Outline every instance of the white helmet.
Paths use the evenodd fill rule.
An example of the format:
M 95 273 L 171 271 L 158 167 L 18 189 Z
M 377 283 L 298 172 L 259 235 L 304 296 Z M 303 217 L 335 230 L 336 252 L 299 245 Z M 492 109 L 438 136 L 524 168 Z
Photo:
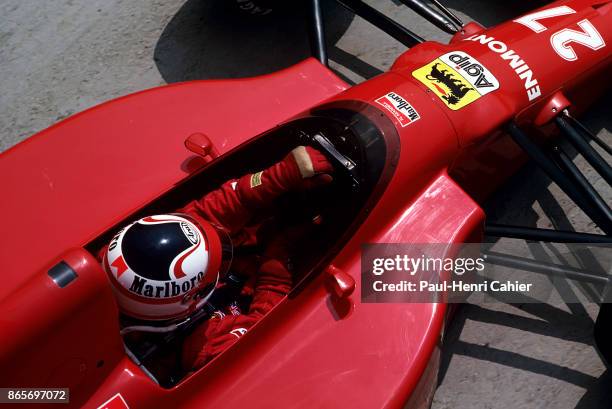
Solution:
M 226 268 L 231 260 L 231 247 L 227 234 L 204 220 L 197 220 L 189 216 L 180 214 L 167 214 L 142 218 L 119 231 L 111 240 L 104 258 L 103 265 L 111 281 L 120 310 L 126 315 L 137 319 L 161 321 L 181 319 L 187 317 L 203 305 L 213 292 L 219 279 L 219 273 Z

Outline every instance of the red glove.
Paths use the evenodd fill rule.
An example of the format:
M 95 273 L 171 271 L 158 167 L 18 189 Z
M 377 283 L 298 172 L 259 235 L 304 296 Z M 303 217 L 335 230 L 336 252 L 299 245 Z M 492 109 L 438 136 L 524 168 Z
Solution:
M 284 159 L 264 171 L 242 177 L 238 182 L 237 191 L 242 202 L 249 206 L 258 207 L 264 207 L 285 192 L 306 190 L 332 182 L 333 167 L 326 157 L 317 150 L 307 146 L 299 146 L 291 151 Z
M 276 260 L 271 259 L 264 262 L 260 267 L 252 301 L 248 313 L 240 315 L 228 313 L 222 317 L 214 316 L 194 330 L 185 341 L 182 352 L 182 365 L 187 370 L 196 370 L 221 353 L 235 342 L 288 294 L 292 286 L 292 277 L 284 264 Z

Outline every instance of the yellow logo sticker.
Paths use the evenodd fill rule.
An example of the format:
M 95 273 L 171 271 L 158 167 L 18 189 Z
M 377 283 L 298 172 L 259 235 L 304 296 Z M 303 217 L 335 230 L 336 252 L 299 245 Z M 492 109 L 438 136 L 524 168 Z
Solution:
M 452 110 L 458 110 L 487 94 L 499 88 L 499 83 L 492 73 L 488 70 L 474 58 L 462 51 L 456 51 L 445 54 L 428 64 L 412 72 L 413 76 L 433 92 Z
M 250 182 L 250 187 L 253 188 L 262 185 L 262 177 L 263 171 L 261 171 L 251 175 Z

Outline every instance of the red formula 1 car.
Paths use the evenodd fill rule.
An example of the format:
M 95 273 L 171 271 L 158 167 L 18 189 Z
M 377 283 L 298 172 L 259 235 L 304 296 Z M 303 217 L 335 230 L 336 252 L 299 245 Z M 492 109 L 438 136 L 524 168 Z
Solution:
M 480 241 L 485 229 L 484 199 L 531 156 L 572 199 L 599 225 L 605 236 L 496 225 L 486 227 L 486 234 L 555 241 L 605 241 L 612 230 L 611 211 L 560 149 L 546 150 L 553 136 L 562 134 L 609 183 L 611 169 L 586 141 L 592 137 L 574 118 L 599 96 L 609 91 L 612 44 L 612 2 L 608 0 L 568 0 L 557 2 L 488 30 L 474 22 L 464 25 L 445 8 L 434 9 L 421 2 L 406 1 L 439 26 L 455 33 L 449 44 L 426 42 L 358 0 L 341 0 L 345 6 L 411 47 L 382 75 L 351 88 L 327 68 L 319 3 L 313 0 L 313 41 L 315 56 L 285 70 L 256 78 L 218 81 L 197 81 L 161 87 L 118 98 L 62 121 L 1 154 L 4 224 L 1 264 L 2 278 L 0 289 L 0 387 L 69 387 L 71 406 L 96 408 L 209 407 L 245 408 L 300 407 L 428 407 L 436 385 L 440 343 L 447 314 L 447 304 L 369 304 L 360 302 L 360 249 L 363 243 L 455 243 Z M 197 372 L 165 379 L 157 373 L 159 350 L 179 347 L 171 338 L 139 349 L 124 343 L 117 308 L 107 277 L 93 255 L 121 226 L 141 216 L 174 210 L 231 178 L 268 166 L 300 143 L 318 146 L 338 167 L 333 186 L 322 193 L 327 199 L 313 204 L 322 215 L 324 235 L 300 254 L 302 277 L 291 293 L 234 345 Z M 606 325 L 598 325 L 598 343 L 607 340 Z M 303 197 L 298 200 L 306 210 L 314 200 Z M 603 308 L 599 323 L 610 322 Z

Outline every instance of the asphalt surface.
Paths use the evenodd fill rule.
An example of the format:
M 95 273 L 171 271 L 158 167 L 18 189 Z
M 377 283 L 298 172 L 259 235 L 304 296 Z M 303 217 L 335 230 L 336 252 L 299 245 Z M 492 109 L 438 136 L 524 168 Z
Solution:
M 249 76 L 273 71 L 299 61 L 309 54 L 303 16 L 297 9 L 280 10 L 261 20 L 234 14 L 223 0 L 58 0 L 54 1 L 4 0 L 0 5 L 0 150 L 4 150 L 61 119 L 103 101 L 135 91 L 167 83 L 194 79 Z M 610 376 L 592 345 L 591 334 L 596 308 L 588 304 L 553 305 L 496 303 L 465 306 L 460 309 L 447 335 L 439 386 L 432 406 L 437 409 L 452 408 L 602 408 L 611 406 Z M 553 185 L 532 165 L 527 165 L 488 205 L 490 219 L 534 226 L 595 231 L 593 224 Z M 325 7 L 332 68 L 348 81 L 358 82 L 384 71 L 405 48 L 378 30 L 329 2 Z M 467 21 L 474 19 L 486 25 L 494 25 L 528 9 L 528 1 L 501 3 L 451 0 L 445 2 Z M 371 4 L 410 27 L 424 38 L 443 41 L 449 37 L 392 0 L 370 0 Z M 603 101 L 585 116 L 586 124 L 610 143 L 612 125 L 610 103 Z M 609 202 L 612 195 L 609 188 L 592 172 L 586 174 Z M 495 249 L 512 249 L 517 243 L 499 241 Z M 583 170 L 587 168 L 579 157 L 574 160 Z

